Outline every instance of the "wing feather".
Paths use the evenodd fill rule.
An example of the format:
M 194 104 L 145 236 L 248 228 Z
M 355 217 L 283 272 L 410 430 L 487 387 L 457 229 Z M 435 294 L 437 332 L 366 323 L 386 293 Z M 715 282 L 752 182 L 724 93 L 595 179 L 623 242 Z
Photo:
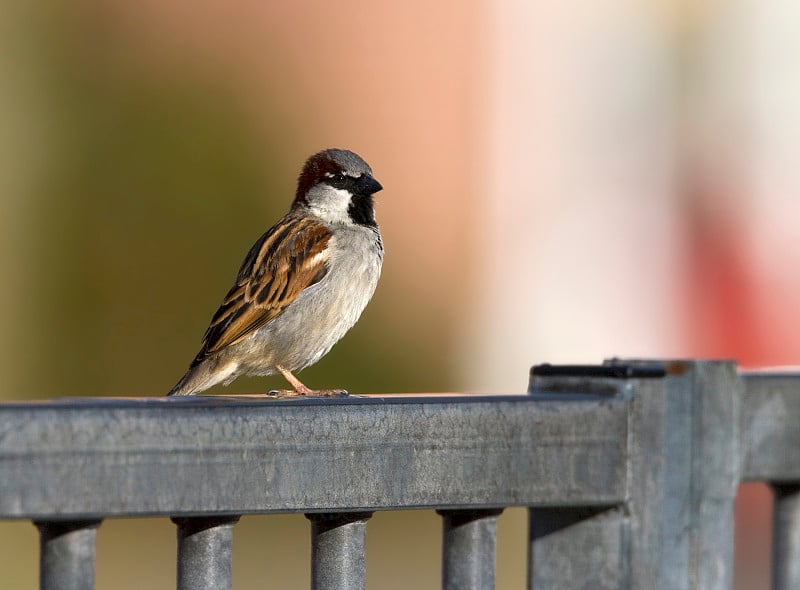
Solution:
M 213 318 L 203 338 L 203 345 L 192 365 L 197 364 L 210 355 L 241 340 L 276 317 L 306 289 L 322 280 L 327 272 L 329 255 L 327 247 L 332 234 L 328 228 L 316 221 L 298 216 L 289 214 L 259 239 L 248 253 L 237 276 L 236 282 L 223 301 Z

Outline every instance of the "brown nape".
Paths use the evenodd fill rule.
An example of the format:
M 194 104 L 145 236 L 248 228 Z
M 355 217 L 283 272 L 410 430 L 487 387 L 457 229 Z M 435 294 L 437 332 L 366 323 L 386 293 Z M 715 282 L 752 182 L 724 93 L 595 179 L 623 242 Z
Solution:
M 324 154 L 326 152 L 321 152 L 309 158 L 306 162 L 299 177 L 297 189 L 294 201 L 292 207 L 300 203 L 307 204 L 306 196 L 310 189 L 327 174 L 341 171 L 341 167 Z

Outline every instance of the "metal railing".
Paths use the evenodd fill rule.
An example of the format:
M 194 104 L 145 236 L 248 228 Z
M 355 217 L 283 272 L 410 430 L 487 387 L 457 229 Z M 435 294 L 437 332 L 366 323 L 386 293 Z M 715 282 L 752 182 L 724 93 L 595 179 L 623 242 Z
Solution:
M 89 589 L 94 587 L 95 532 L 103 518 L 170 516 L 178 529 L 178 589 L 223 589 L 231 587 L 231 546 L 235 522 L 242 514 L 302 512 L 311 520 L 311 588 L 345 590 L 365 587 L 365 531 L 373 511 L 436 508 L 443 521 L 442 587 L 451 590 L 494 588 L 496 519 L 504 507 L 529 506 L 529 589 L 731 589 L 733 566 L 733 504 L 738 484 L 745 480 L 767 481 L 775 490 L 773 589 L 800 589 L 800 374 L 739 374 L 731 361 L 612 362 L 592 367 L 534 367 L 528 396 L 400 396 L 275 400 L 233 397 L 124 399 L 77 399 L 0 405 L 0 519 L 32 519 L 41 531 L 40 587 L 44 589 Z

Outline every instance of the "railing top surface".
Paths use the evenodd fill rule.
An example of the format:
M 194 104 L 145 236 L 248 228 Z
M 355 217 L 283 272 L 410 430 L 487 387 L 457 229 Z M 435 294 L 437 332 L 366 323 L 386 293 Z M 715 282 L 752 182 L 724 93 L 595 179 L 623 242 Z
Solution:
M 529 394 L 409 394 L 277 399 L 261 395 L 200 396 L 189 398 L 69 398 L 0 404 L 0 518 L 64 519 L 156 515 L 182 516 L 302 511 L 306 512 L 424 508 L 487 508 L 504 506 L 615 505 L 627 499 L 630 471 L 631 384 L 657 395 L 692 395 L 692 378 L 679 371 L 623 378 L 561 375 L 536 377 L 542 389 Z M 800 374 L 790 371 L 735 373 L 720 386 L 737 388 L 741 402 L 741 479 L 800 481 Z M 661 380 L 672 378 L 683 386 L 662 389 Z
M 489 393 L 472 394 L 456 393 L 416 393 L 410 394 L 398 393 L 396 394 L 362 394 L 326 397 L 307 396 L 287 397 L 278 397 L 265 394 L 239 394 L 205 395 L 169 397 L 165 396 L 153 397 L 118 396 L 114 397 L 65 397 L 36 400 L 13 400 L 0 403 L 0 411 L 17 411 L 21 409 L 43 408 L 58 409 L 76 409 L 147 408 L 178 409 L 190 407 L 241 407 L 258 408 L 294 406 L 316 406 L 357 405 L 471 403 L 506 401 L 516 401 L 523 402 L 531 400 L 529 394 Z
M 552 505 L 561 503 L 614 504 L 625 498 L 626 432 L 626 401 L 617 398 L 573 403 L 535 401 L 528 395 L 433 396 L 380 396 L 313 399 L 268 400 L 250 397 L 210 397 L 190 399 L 70 399 L 0 405 L 0 518 L 87 518 L 110 516 L 233 514 L 264 512 L 369 510 L 436 507 L 474 508 L 519 505 Z

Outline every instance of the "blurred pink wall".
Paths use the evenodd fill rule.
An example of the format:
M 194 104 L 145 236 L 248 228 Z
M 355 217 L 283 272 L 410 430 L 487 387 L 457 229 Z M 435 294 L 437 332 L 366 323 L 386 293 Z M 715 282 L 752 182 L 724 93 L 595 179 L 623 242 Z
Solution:
M 475 230 L 485 238 L 472 292 L 476 320 L 466 325 L 461 350 L 467 388 L 522 391 L 526 377 L 518 368 L 537 362 L 598 362 L 611 356 L 736 358 L 743 367 L 797 364 L 800 358 L 800 307 L 797 295 L 800 290 L 800 173 L 796 161 L 800 148 L 800 82 L 795 59 L 800 49 L 800 7 L 795 3 L 757 1 L 636 4 L 612 1 L 591 5 L 569 1 L 547 6 L 514 0 L 487 6 L 490 17 L 487 113 L 484 134 L 488 174 L 484 178 L 486 199 Z M 763 485 L 744 485 L 737 506 L 737 589 L 768 586 L 770 493 Z

